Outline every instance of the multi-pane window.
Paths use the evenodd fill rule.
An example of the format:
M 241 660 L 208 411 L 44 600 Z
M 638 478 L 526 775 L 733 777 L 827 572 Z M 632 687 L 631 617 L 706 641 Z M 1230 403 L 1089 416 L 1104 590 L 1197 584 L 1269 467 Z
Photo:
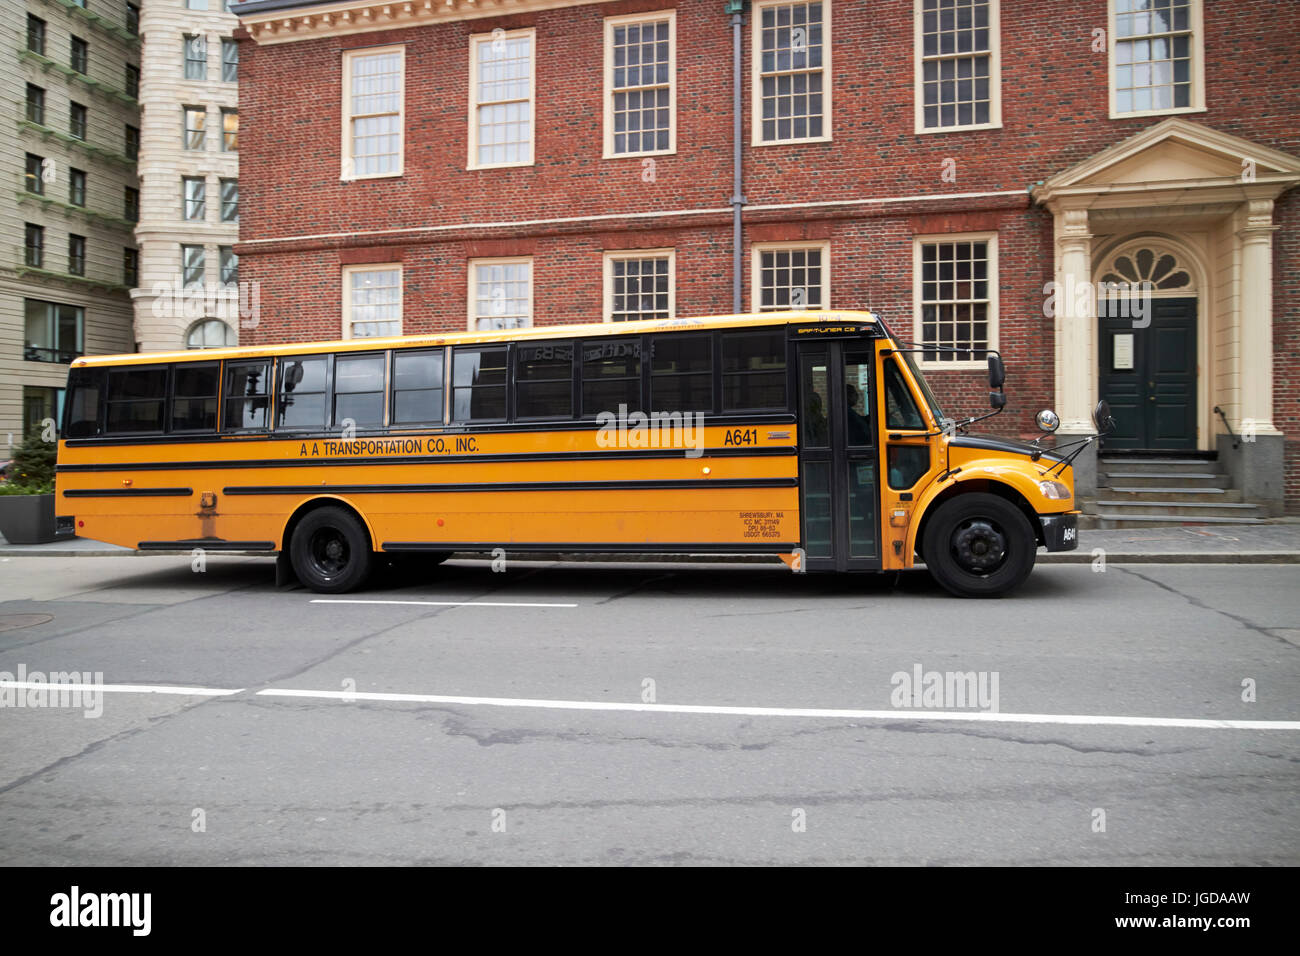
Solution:
M 521 342 L 516 345 L 515 384 L 515 415 L 516 419 L 573 418 L 573 369 L 574 347 L 573 342 Z
M 85 276 L 86 246 L 86 237 L 74 234 L 70 234 L 68 238 L 68 272 L 73 275 Z
M 139 254 L 137 248 L 123 247 L 123 283 L 129 287 L 135 287 L 139 281 Z
M 914 297 L 918 309 L 915 334 L 924 347 L 935 347 L 933 351 L 923 351 L 923 361 L 942 363 L 983 362 L 986 357 L 981 350 L 995 348 L 996 301 L 993 295 L 996 273 L 996 241 L 994 237 L 952 236 L 937 240 L 917 240 L 914 256 Z M 960 349 L 976 351 L 943 351 Z
M 185 0 L 185 5 L 187 9 L 203 11 L 208 10 L 208 0 Z
M 127 95 L 133 98 L 139 98 L 140 73 L 139 68 L 131 64 L 126 64 L 124 68 L 125 72 L 125 86 Z
M 29 13 L 27 17 L 27 50 L 41 55 L 45 54 L 46 22 L 42 19 Z
M 219 246 L 219 276 L 221 285 L 232 285 L 238 282 L 238 257 L 231 246 Z
M 998 0 L 918 0 L 917 36 L 920 49 L 918 53 L 918 131 L 963 127 L 995 125 L 1000 121 L 997 98 L 998 65 L 996 58 Z
M 207 70 L 207 51 L 206 38 L 202 35 L 187 35 L 183 36 L 184 78 L 194 80 L 206 80 Z
M 280 359 L 279 394 L 276 405 L 276 428 L 319 428 L 325 425 L 329 359 L 325 356 L 311 356 Z
M 531 278 L 532 263 L 530 259 L 470 261 L 470 280 L 471 328 L 479 330 L 527 327 L 532 325 Z
M 238 139 L 239 117 L 237 110 L 229 109 L 221 109 L 222 119 L 222 151 L 231 152 L 238 150 Z
M 268 427 L 269 419 L 271 371 L 268 359 L 242 362 L 226 362 L 225 370 L 223 430 L 262 429 Z
M 173 374 L 171 431 L 212 431 L 216 429 L 220 367 L 220 362 L 207 363 L 177 363 Z M 209 320 L 224 326 L 219 320 Z
M 83 352 L 84 308 L 33 299 L 24 299 L 25 323 L 24 360 L 39 361 L 67 364 Z
M 334 366 L 332 424 L 336 426 L 351 424 L 362 427 L 382 426 L 384 418 L 385 384 L 385 355 L 381 353 L 364 355 L 342 354 L 336 356 Z
M 45 119 L 45 91 L 41 87 L 28 83 L 26 87 L 26 119 L 33 123 L 44 125 Z
M 201 245 L 181 244 L 182 278 L 184 287 L 203 286 L 206 276 L 205 248 Z
M 183 219 L 200 222 L 206 218 L 206 180 L 202 177 L 182 177 Z
M 129 367 L 108 370 L 105 407 L 105 434 L 119 434 L 161 432 L 164 428 L 168 372 L 165 366 L 147 368 Z
M 206 116 L 206 108 L 199 106 L 183 106 L 183 145 L 186 150 L 205 150 Z
M 239 192 L 238 179 L 220 179 L 221 222 L 237 222 L 239 218 Z
M 395 351 L 393 358 L 391 424 L 396 425 L 426 423 L 442 423 L 444 418 L 443 397 L 443 350 L 439 349 Z
M 474 167 L 528 165 L 533 162 L 533 60 L 534 32 L 530 29 L 501 35 L 476 37 L 471 40 L 471 102 L 473 106 L 471 125 L 469 166 Z
M 345 116 L 342 178 L 347 179 L 401 175 L 403 166 L 403 122 L 404 48 L 396 47 L 375 51 L 348 53 L 344 55 L 344 112 Z
M 127 3 L 125 8 L 126 16 L 125 14 L 126 29 L 133 35 L 139 35 L 140 9 L 138 5 L 131 3 Z
M 27 153 L 25 159 L 25 186 L 27 191 L 39 195 L 44 194 L 45 176 L 45 161 L 43 157 L 35 154 Z
M 44 261 L 44 227 L 36 224 L 26 223 L 25 228 L 25 254 L 24 261 L 27 266 L 35 268 L 42 268 Z
M 606 155 L 633 155 L 674 150 L 675 12 L 606 19 Z
M 71 168 L 69 172 L 69 203 L 75 206 L 84 207 L 86 203 L 86 196 L 87 174 L 82 170 Z
M 754 301 L 759 311 L 820 309 L 828 307 L 829 249 L 825 244 L 816 245 L 776 246 L 756 246 L 754 257 Z
M 193 324 L 188 331 L 186 337 L 186 349 L 199 349 L 229 347 L 237 345 L 237 336 L 232 327 L 220 319 L 206 319 Z
M 606 321 L 619 321 L 672 318 L 674 313 L 673 290 L 673 255 L 671 251 L 630 254 L 607 254 L 605 258 L 606 284 Z
M 756 409 L 786 408 L 786 340 L 784 331 L 779 329 L 748 332 L 721 333 L 722 412 Z
M 1197 106 L 1196 80 L 1198 48 L 1195 21 L 1200 12 L 1195 0 L 1113 0 L 1115 15 L 1113 34 L 1113 111 L 1117 114 L 1185 109 Z
M 399 265 L 367 265 L 345 268 L 343 275 L 344 295 L 344 337 L 351 338 L 400 335 L 402 312 L 402 271 Z
M 86 140 L 88 113 L 87 108 L 81 104 L 73 102 L 69 105 L 70 115 L 69 133 L 72 137 L 82 140 Z
M 84 75 L 88 72 L 88 42 L 73 35 L 70 39 L 70 65 L 73 70 Z
M 237 41 L 223 37 L 221 41 L 221 57 L 222 81 L 227 82 L 238 82 L 239 49 Z
M 128 221 L 135 222 L 139 220 L 140 202 L 139 190 L 135 187 L 124 187 L 124 216 Z
M 129 125 L 124 125 L 124 154 L 131 159 L 137 159 L 139 154 L 140 142 L 140 132 L 139 128 Z
M 830 137 L 829 71 L 830 67 L 829 0 L 813 2 L 783 3 L 762 3 L 758 5 L 754 32 L 755 86 L 755 144 L 825 139 Z
M 507 361 L 508 352 L 506 346 L 492 346 L 454 349 L 452 364 L 452 422 L 505 421 L 506 415 L 508 370 Z

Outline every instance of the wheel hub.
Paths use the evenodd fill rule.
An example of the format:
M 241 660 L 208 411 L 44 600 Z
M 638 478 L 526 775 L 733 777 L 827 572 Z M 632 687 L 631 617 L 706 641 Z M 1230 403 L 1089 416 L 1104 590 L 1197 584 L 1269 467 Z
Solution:
M 967 570 L 981 573 L 993 570 L 1002 563 L 1006 555 L 1006 537 L 998 526 L 988 519 L 976 518 L 963 523 L 954 532 L 952 539 L 953 554 L 959 564 Z

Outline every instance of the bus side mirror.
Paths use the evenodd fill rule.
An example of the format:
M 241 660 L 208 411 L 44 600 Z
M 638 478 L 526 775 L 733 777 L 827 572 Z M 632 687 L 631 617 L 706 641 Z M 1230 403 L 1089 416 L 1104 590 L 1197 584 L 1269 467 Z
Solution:
M 1005 381 L 1005 370 L 1004 365 L 999 355 L 992 353 L 988 355 L 989 386 L 993 389 L 1001 389 Z
M 990 408 L 1000 409 L 1006 406 L 1006 394 L 1000 391 L 991 391 L 989 397 Z
M 1116 423 L 1112 415 L 1108 401 L 1101 399 L 1097 404 L 1094 410 L 1093 418 L 1094 424 L 1099 434 L 1103 435 L 1107 434 L 1116 427 Z

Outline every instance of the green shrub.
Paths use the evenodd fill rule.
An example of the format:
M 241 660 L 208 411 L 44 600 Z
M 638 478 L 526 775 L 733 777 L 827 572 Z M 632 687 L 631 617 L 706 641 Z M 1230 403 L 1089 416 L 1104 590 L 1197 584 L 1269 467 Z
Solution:
M 8 481 L 0 485 L 0 494 L 33 494 L 53 491 L 57 453 L 57 443 L 43 441 L 40 428 L 32 428 L 13 452 L 13 463 L 10 468 Z

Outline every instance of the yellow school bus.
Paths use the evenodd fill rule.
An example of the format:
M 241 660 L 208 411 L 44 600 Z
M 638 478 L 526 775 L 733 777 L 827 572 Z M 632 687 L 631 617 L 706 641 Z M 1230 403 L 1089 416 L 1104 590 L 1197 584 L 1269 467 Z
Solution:
M 278 569 L 318 593 L 354 590 L 392 560 L 439 561 L 456 552 L 776 554 L 796 571 L 889 571 L 911 567 L 919 558 L 944 588 L 964 596 L 1002 595 L 1019 585 L 1033 568 L 1036 551 L 1077 548 L 1071 458 L 1033 444 L 972 435 L 942 412 L 913 357 L 920 349 L 901 344 L 874 313 L 818 311 L 558 326 L 78 359 L 71 365 L 55 487 L 60 532 L 143 550 L 205 549 L 278 554 Z M 1001 357 L 989 356 L 994 414 L 1004 404 Z

